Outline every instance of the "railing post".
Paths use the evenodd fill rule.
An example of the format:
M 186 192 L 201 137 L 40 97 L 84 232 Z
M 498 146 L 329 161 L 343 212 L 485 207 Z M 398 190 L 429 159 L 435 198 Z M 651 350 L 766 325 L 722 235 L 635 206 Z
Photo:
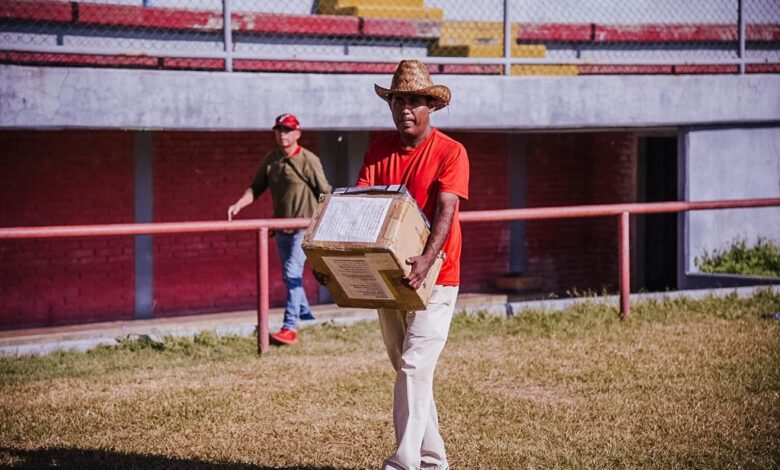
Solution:
M 745 71 L 746 47 L 746 29 L 744 11 L 744 0 L 738 0 L 738 31 L 739 49 L 738 54 L 740 59 L 739 68 L 739 73 L 744 75 Z
M 619 282 L 620 312 L 621 318 L 627 318 L 630 312 L 630 249 L 629 212 L 625 211 L 621 213 L 619 220 L 619 274 L 620 278 Z
M 222 0 L 223 4 L 223 27 L 225 59 L 225 70 L 229 72 L 233 72 L 233 59 L 232 55 L 233 53 L 232 30 L 232 15 L 231 0 Z
M 511 76 L 511 65 L 510 60 L 512 57 L 511 47 L 513 38 L 511 36 L 511 21 L 509 11 L 509 6 L 510 0 L 504 0 L 504 16 L 503 20 L 504 32 L 504 57 L 505 61 L 504 66 L 504 75 Z
M 269 331 L 268 327 L 269 307 L 269 303 L 268 260 L 269 262 L 268 249 L 269 229 L 266 227 L 261 227 L 257 235 L 258 245 L 258 287 L 257 300 L 258 322 L 257 332 L 258 334 L 258 355 L 267 351 L 269 347 Z

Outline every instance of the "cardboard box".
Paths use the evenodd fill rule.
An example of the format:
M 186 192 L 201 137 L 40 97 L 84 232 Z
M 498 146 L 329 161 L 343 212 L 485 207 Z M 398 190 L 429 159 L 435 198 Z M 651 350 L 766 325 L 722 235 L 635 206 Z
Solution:
M 441 267 L 444 254 L 440 253 L 421 287 L 415 291 L 401 281 L 412 269 L 404 260 L 422 253 L 430 233 L 430 224 L 403 185 L 364 188 L 339 188 L 331 195 L 322 196 L 301 245 L 313 269 L 330 277 L 326 286 L 337 305 L 347 307 L 416 310 L 425 309 Z

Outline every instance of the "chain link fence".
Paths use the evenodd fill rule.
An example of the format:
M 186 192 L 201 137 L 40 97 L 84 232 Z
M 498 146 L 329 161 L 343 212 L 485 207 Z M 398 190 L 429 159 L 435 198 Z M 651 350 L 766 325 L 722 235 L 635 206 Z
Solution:
M 773 0 L 563 0 L 552 2 L 540 0 L 291 0 L 282 2 L 273 0 L 0 0 L 0 60 L 5 63 L 159 68 L 166 69 L 359 73 L 390 73 L 401 58 L 419 58 L 429 64 L 432 72 L 471 74 L 555 74 L 780 72 L 780 2 Z

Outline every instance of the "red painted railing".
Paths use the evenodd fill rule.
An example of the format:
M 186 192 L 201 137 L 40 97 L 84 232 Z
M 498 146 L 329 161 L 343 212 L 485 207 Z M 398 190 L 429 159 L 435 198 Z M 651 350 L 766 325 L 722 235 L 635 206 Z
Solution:
M 256 220 L 238 221 L 158 223 L 6 228 L 0 228 L 0 239 L 17 239 L 133 235 L 187 233 L 198 232 L 257 231 L 258 251 L 258 353 L 266 352 L 269 345 L 268 317 L 269 311 L 268 258 L 268 246 L 269 230 L 303 228 L 308 225 L 309 219 L 258 219 Z M 673 202 L 594 205 L 476 211 L 462 212 L 459 218 L 463 222 L 483 222 L 613 216 L 618 217 L 619 244 L 620 310 L 622 318 L 630 314 L 630 255 L 629 215 L 677 212 L 699 210 L 780 206 L 780 198 L 759 199 L 728 200 L 693 202 Z

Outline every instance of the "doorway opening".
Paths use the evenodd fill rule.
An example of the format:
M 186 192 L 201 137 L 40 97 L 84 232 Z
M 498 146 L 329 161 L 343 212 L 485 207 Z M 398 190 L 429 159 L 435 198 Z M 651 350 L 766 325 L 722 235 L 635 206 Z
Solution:
M 677 233 L 678 217 L 676 213 L 652 214 L 638 216 L 636 222 L 636 249 L 637 267 L 635 275 L 635 285 L 631 288 L 636 291 L 656 291 L 675 290 L 677 286 L 677 254 L 678 246 Z M 638 161 L 638 197 L 640 202 L 678 201 L 678 141 L 676 137 L 645 137 L 640 139 Z

